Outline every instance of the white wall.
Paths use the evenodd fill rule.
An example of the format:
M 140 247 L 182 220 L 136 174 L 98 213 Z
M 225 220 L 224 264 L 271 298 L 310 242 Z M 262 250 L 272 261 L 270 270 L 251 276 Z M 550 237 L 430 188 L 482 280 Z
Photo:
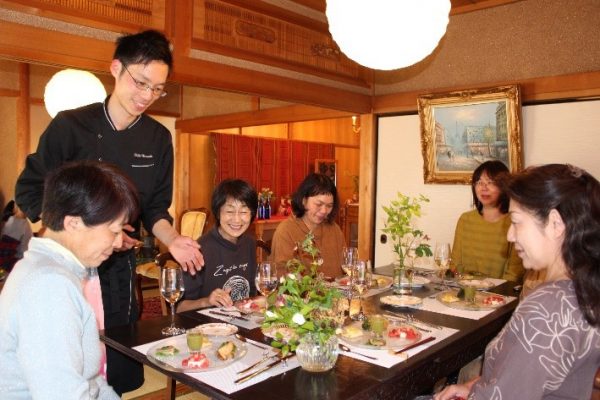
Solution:
M 391 263 L 394 259 L 390 244 L 381 244 L 379 240 L 385 217 L 381 207 L 394 199 L 398 191 L 411 196 L 422 194 L 432 200 L 424 205 L 424 214 L 416 224 L 429 235 L 432 247 L 437 240 L 452 243 L 456 221 L 461 213 L 472 208 L 472 197 L 469 185 L 450 185 L 434 184 L 424 185 L 423 180 L 423 160 L 421 151 L 419 119 L 417 115 L 385 117 L 379 118 L 378 135 L 377 177 L 375 232 L 375 267 Z M 522 107 L 524 166 L 549 163 L 570 163 L 585 169 L 597 178 L 600 178 L 600 101 L 587 101 Z

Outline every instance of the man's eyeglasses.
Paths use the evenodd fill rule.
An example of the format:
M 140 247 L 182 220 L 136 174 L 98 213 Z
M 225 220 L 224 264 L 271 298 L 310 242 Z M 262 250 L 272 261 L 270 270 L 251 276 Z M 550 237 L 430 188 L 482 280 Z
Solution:
M 164 87 L 153 87 L 146 83 L 135 79 L 126 66 L 123 63 L 123 66 L 130 76 L 138 90 L 143 91 L 151 92 L 155 97 L 163 97 L 167 95 L 167 93 L 164 89 Z

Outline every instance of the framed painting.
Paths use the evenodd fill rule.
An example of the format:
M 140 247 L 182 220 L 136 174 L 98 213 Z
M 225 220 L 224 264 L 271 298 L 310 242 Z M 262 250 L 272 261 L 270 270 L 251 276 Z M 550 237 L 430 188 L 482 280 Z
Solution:
M 494 159 L 504 162 L 511 172 L 519 171 L 522 167 L 521 122 L 520 96 L 518 86 L 511 85 L 491 88 L 467 90 L 455 92 L 424 95 L 418 98 L 418 110 L 420 118 L 422 151 L 424 162 L 424 183 L 456 183 L 469 184 L 474 169 L 483 162 Z
M 314 172 L 323 174 L 327 176 L 336 184 L 337 161 L 333 159 L 315 159 L 315 167 Z

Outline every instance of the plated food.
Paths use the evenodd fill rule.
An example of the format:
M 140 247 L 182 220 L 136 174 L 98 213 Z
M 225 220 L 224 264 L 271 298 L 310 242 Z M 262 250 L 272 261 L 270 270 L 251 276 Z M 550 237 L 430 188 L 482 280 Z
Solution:
M 438 301 L 447 306 L 452 308 L 477 311 L 478 310 L 487 310 L 496 308 L 506 304 L 506 297 L 496 294 L 482 291 L 475 294 L 474 302 L 465 300 L 462 290 L 455 289 L 439 293 L 436 297 Z
M 476 288 L 478 290 L 484 290 L 489 289 L 495 286 L 494 282 L 490 280 L 486 279 L 463 279 L 458 279 L 457 283 L 462 286 L 472 286 Z
M 234 307 L 243 314 L 262 313 L 265 311 L 267 302 L 266 297 L 262 296 L 257 296 L 255 297 L 249 298 L 239 301 L 234 304 Z
M 381 288 L 386 288 L 391 286 L 393 282 L 392 277 L 381 275 L 372 275 L 371 280 L 370 288 L 378 289 Z M 351 277 L 347 276 L 343 276 L 335 279 L 336 284 L 341 287 L 350 287 L 352 284 Z
M 391 295 L 387 296 L 384 296 L 379 299 L 382 304 L 389 305 L 395 307 L 409 307 L 413 308 L 421 306 L 422 302 L 421 298 L 415 296 L 397 295 Z
M 198 330 L 205 335 L 212 336 L 226 336 L 234 334 L 238 331 L 238 327 L 234 325 L 226 323 L 209 323 L 205 324 L 199 325 L 194 329 Z
M 279 340 L 285 342 L 289 342 L 293 339 L 297 339 L 298 337 L 297 333 L 291 328 L 287 326 L 272 326 L 267 328 L 261 328 L 262 332 L 266 337 Z
M 244 357 L 247 352 L 246 344 L 234 337 L 218 336 L 210 337 L 202 346 L 202 352 L 192 352 L 188 349 L 186 337 L 182 336 L 174 337 L 152 347 L 146 353 L 148 359 L 155 364 L 170 371 L 177 372 L 197 372 L 212 371 L 226 367 L 232 363 Z
M 344 327 L 339 332 L 337 336 L 349 344 L 366 349 L 379 349 L 386 350 L 401 347 L 415 342 L 421 339 L 421 334 L 414 326 L 407 324 L 394 322 L 388 320 L 383 326 L 382 332 L 373 332 L 372 328 L 368 322 L 362 322 L 358 321 Z

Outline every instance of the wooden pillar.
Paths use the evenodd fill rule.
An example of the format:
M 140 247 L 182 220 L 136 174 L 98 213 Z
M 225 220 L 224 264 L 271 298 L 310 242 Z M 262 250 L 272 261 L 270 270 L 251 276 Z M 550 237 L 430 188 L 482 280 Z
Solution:
M 376 142 L 376 116 L 373 114 L 365 114 L 360 116 L 361 121 L 360 140 L 359 196 L 359 208 L 358 241 L 359 254 L 363 257 L 373 260 L 374 255 L 374 235 L 375 223 L 374 219 L 375 213 L 375 194 Z
M 175 214 L 173 217 L 175 218 L 175 224 L 178 225 L 180 216 L 183 211 L 188 209 L 190 205 L 190 181 L 190 147 L 190 133 L 187 133 L 177 130 L 176 136 L 177 136 L 176 140 L 174 174 L 174 194 L 173 198 Z M 175 229 L 179 230 L 181 228 L 177 225 Z
M 17 174 L 20 174 L 25 164 L 25 160 L 30 151 L 30 100 L 29 77 L 29 64 L 25 63 L 19 63 L 18 71 L 19 75 L 19 95 L 17 99 L 17 104 L 16 109 L 17 113 L 16 118 L 16 163 Z

